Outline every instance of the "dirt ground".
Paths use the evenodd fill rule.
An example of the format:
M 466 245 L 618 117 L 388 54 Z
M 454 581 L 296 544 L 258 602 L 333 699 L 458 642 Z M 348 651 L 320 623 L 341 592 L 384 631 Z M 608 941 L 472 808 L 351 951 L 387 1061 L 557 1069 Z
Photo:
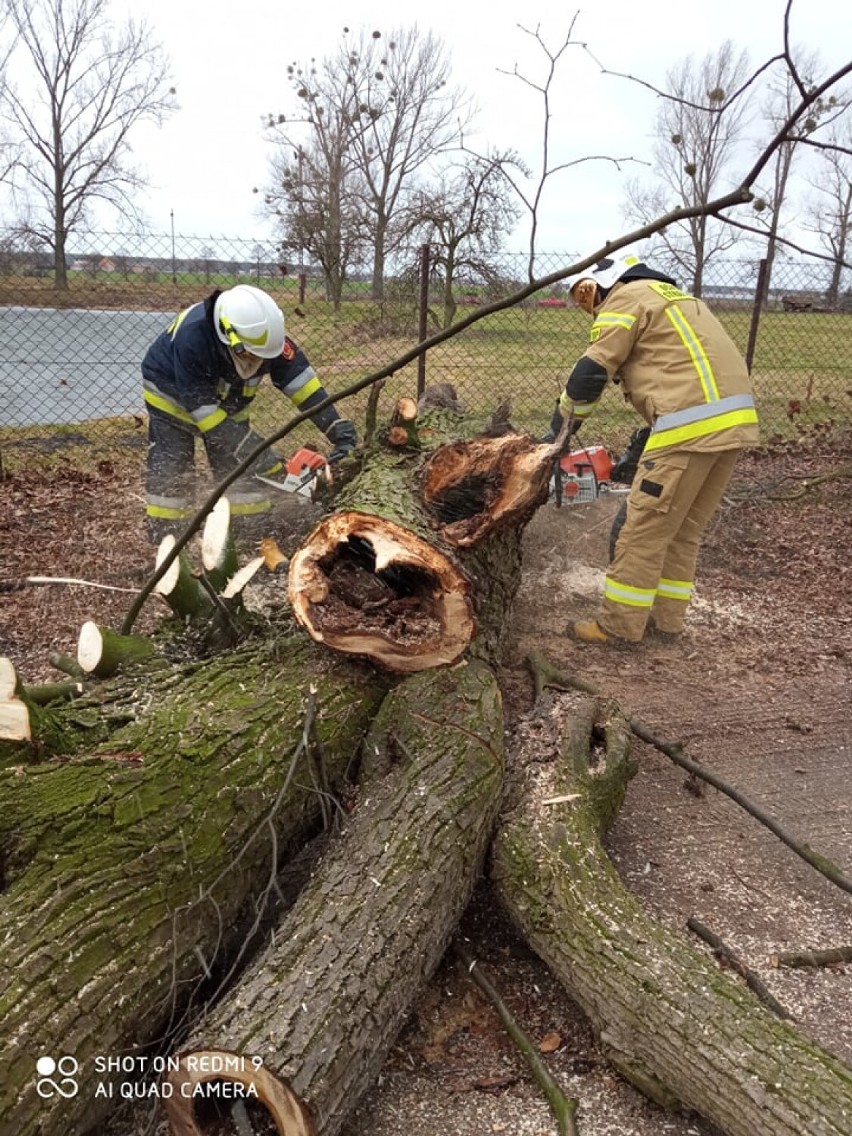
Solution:
M 852 508 L 852 435 L 828 431 L 743 456 L 725 504 L 706 537 L 687 632 L 675 645 L 652 639 L 632 649 L 579 645 L 565 633 L 570 621 L 593 614 L 602 585 L 614 500 L 540 510 L 525 532 L 524 581 L 516 603 L 509 655 L 501 675 L 509 728 L 531 705 L 532 685 L 524 660 L 530 650 L 542 651 L 558 668 L 592 681 L 662 739 L 682 742 L 688 755 L 708 766 L 773 815 L 781 825 L 852 875 L 852 578 L 849 561 Z M 812 869 L 753 818 L 714 788 L 696 794 L 683 772 L 655 749 L 637 740 L 638 770 L 607 845 L 624 880 L 660 920 L 684 934 L 691 914 L 715 932 L 757 973 L 802 1029 L 852 1065 L 852 966 L 775 970 L 768 957 L 778 950 L 852 945 L 851 898 Z M 550 1136 L 558 1131 L 546 1102 L 493 1012 L 452 950 L 419 1000 L 381 1075 L 346 1125 L 343 1136 Z M 515 935 L 483 882 L 459 931 L 459 941 L 477 958 L 532 1041 L 543 1044 L 549 1068 L 567 1094 L 577 1097 L 580 1136 L 710 1136 L 711 1129 L 694 1115 L 663 1113 L 610 1070 L 582 1014 Z M 132 589 L 144 579 L 151 558 L 142 538 L 140 479 L 105 462 L 90 475 L 15 473 L 3 483 L 0 517 L 0 581 L 37 574 L 72 576 Z M 118 624 L 131 596 L 74 585 L 50 585 L 0 593 L 0 654 L 10 655 L 26 682 L 58 677 L 47 661 L 51 651 L 73 652 L 79 626 L 87 617 Z M 137 1132 L 129 1120 L 113 1136 Z M 142 618 L 156 623 L 156 608 Z

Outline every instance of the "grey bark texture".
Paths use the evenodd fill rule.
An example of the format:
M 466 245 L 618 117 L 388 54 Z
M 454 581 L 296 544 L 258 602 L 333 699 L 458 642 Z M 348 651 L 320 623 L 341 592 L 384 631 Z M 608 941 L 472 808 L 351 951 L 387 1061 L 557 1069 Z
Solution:
M 625 888 L 601 845 L 601 837 L 619 808 L 630 774 L 628 726 L 616 711 L 586 695 L 547 692 L 519 730 L 539 758 L 521 764 L 493 844 L 492 873 L 501 898 L 518 929 L 587 1014 L 617 1070 L 649 1096 L 670 1108 L 693 1108 L 730 1136 L 847 1136 L 852 1130 L 852 1070 L 768 1010 L 742 985 L 726 975 L 712 958 L 651 918 Z
M 268 948 L 240 979 L 239 985 L 197 1024 L 185 1048 L 182 1070 L 169 1075 L 176 1087 L 184 1080 L 188 1055 L 209 1049 L 262 1058 L 264 1070 L 282 1078 L 302 1102 L 321 1136 L 334 1136 L 362 1093 L 373 1083 L 416 998 L 443 955 L 480 874 L 501 797 L 503 765 L 503 718 L 501 698 L 492 671 L 473 661 L 408 677 L 387 696 L 367 737 L 356 805 L 291 909 L 276 927 Z M 194 1136 L 204 1130 L 191 1119 L 192 1104 L 177 1090 L 167 1104 L 176 1131 Z

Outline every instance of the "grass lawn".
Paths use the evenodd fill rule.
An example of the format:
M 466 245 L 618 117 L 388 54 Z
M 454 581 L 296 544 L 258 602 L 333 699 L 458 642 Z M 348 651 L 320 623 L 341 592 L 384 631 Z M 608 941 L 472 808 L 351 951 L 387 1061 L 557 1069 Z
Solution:
M 546 429 L 556 399 L 573 363 L 586 347 L 590 319 L 576 308 L 541 308 L 532 300 L 486 317 L 428 351 L 425 362 L 425 383 L 451 382 L 468 408 L 488 411 L 504 398 L 511 398 L 513 425 L 539 435 Z M 793 433 L 798 424 L 852 420 L 852 314 L 764 312 L 755 346 L 752 374 L 764 435 Z M 338 311 L 318 295 L 315 281 L 301 305 L 295 279 L 262 281 L 283 307 L 289 332 L 305 350 L 330 393 L 335 393 L 399 358 L 418 342 L 418 315 L 414 301 L 377 304 L 361 299 L 344 302 Z M 229 279 L 207 281 L 202 274 L 177 280 L 125 279 L 113 272 L 108 279 L 75 278 L 60 306 L 97 309 L 174 311 L 203 297 L 211 288 L 235 282 Z M 95 445 L 104 455 L 120 450 L 122 433 L 133 440 L 145 433 L 142 424 L 130 417 L 57 428 L 3 429 L 0 417 L 0 450 L 7 469 L 28 441 L 38 445 L 41 462 L 52 460 L 44 438 L 54 437 L 55 452 L 70 460 L 78 436 L 83 453 Z M 619 448 L 638 421 L 615 385 L 610 385 L 592 422 L 584 429 L 588 439 Z M 0 305 L 51 306 L 58 301 L 50 280 L 6 279 L 0 282 Z M 386 380 L 379 399 L 379 422 L 387 418 L 398 396 L 416 394 L 419 368 L 415 358 Z M 260 431 L 276 429 L 293 415 L 289 403 L 265 384 L 256 401 L 255 424 Z M 752 312 L 718 308 L 719 318 L 743 353 L 748 341 Z M 339 403 L 339 412 L 362 425 L 369 395 L 366 390 Z M 297 429 L 287 450 L 317 439 L 310 425 Z M 437 331 L 437 303 L 430 311 L 429 335 Z M 476 308 L 459 307 L 459 320 Z M 39 363 L 15 358 L 17 364 Z

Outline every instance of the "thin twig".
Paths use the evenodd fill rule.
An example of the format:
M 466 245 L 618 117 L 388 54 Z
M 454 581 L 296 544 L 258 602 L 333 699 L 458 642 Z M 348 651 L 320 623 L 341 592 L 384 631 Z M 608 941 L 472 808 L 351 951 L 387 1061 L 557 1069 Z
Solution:
M 0 593 L 8 593 L 20 591 L 33 586 L 65 585 L 82 586 L 98 589 L 131 594 L 135 594 L 138 589 L 100 583 L 83 579 L 66 577 L 29 576 L 6 580 L 0 580 Z
M 750 989 L 770 1010 L 782 1019 L 795 1020 L 792 1014 L 783 1007 L 774 997 L 759 977 L 742 962 L 730 946 L 695 917 L 690 917 L 687 921 L 687 927 L 708 944 L 719 959 L 725 961 L 743 978 Z
M 379 396 L 385 385 L 385 380 L 378 380 L 371 388 L 368 397 L 365 418 L 365 422 L 364 443 L 366 447 L 371 445 L 375 435 L 377 422 L 378 406 Z
M 578 1101 L 566 1096 L 541 1059 L 535 1047 L 518 1024 L 494 986 L 481 971 L 479 964 L 463 945 L 456 941 L 453 948 L 469 974 L 487 997 L 500 1018 L 509 1035 L 526 1061 L 537 1083 L 542 1090 L 556 1119 L 560 1136 L 578 1136 L 574 1118 L 578 1107 Z

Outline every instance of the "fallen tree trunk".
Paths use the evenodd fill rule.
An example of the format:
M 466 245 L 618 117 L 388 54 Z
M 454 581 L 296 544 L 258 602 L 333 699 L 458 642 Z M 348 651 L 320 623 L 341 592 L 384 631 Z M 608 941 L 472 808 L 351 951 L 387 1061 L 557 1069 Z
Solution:
M 368 668 L 304 642 L 252 640 L 227 654 L 176 669 L 160 656 L 90 692 L 69 710 L 50 707 L 53 733 L 35 750 L 10 755 L 0 788 L 8 802 L 0 827 L 8 884 L 0 900 L 0 934 L 6 946 L 0 1001 L 0 1020 L 6 1036 L 19 1039 L 7 1080 L 11 1103 L 6 1115 L 15 1133 L 81 1133 L 109 1111 L 110 1101 L 95 1096 L 91 1060 L 96 1054 L 137 1052 L 190 1019 L 202 987 L 227 972 L 247 925 L 269 899 L 271 873 L 287 851 L 299 846 L 318 822 L 329 793 L 337 793 L 389 681 Z M 428 446 L 414 453 L 394 454 L 395 482 L 386 466 L 386 455 L 378 451 L 346 493 L 366 506 L 377 495 L 419 522 L 404 529 L 403 545 L 416 538 L 445 556 L 449 575 L 434 577 L 437 592 L 446 578 L 477 614 L 476 650 L 493 660 L 503 638 L 520 570 L 520 532 L 508 526 L 460 560 L 421 500 L 419 482 Z M 40 1099 L 31 1072 L 39 1054 L 74 1053 L 87 1081 L 72 1101 Z M 304 747 L 308 680 L 316 682 L 321 713 L 317 725 L 327 784 L 313 784 L 310 769 L 288 782 L 291 758 Z M 378 570 L 359 573 L 364 590 L 344 590 L 352 626 L 369 619 L 370 586 L 386 587 Z M 532 482 L 516 520 L 531 516 L 542 481 Z M 475 869 L 452 881 L 460 897 L 468 894 Z M 526 438 L 517 452 L 547 451 Z M 446 628 L 452 633 L 457 608 L 449 607 Z M 348 555 L 357 540 L 341 538 Z M 51 759 L 28 765 L 36 753 Z M 383 647 L 394 638 L 383 633 L 378 638 Z
M 116 681 L 91 698 L 67 705 L 68 729 L 55 731 L 56 752 L 48 759 L 29 765 L 27 749 L 0 771 L 0 842 L 6 887 L 0 895 L 0 1029 L 6 1042 L 4 1133 L 68 1136 L 88 1130 L 116 1104 L 96 1095 L 95 1055 L 135 1053 L 180 1026 L 204 984 L 229 967 L 253 925 L 261 923 L 277 865 L 318 827 L 328 793 L 339 792 L 358 746 L 387 688 L 370 669 L 325 658 L 307 639 L 253 641 L 227 655 L 182 668 L 168 667 Z M 80 1091 L 71 1100 L 37 1093 L 35 1061 L 44 1054 L 71 1054 L 80 1066 Z M 91 735 L 104 740 L 85 749 Z M 60 723 L 65 707 L 53 712 Z
M 781 1020 L 703 954 L 650 918 L 623 885 L 599 842 L 619 807 L 630 775 L 628 724 L 586 695 L 547 693 L 518 731 L 520 770 L 493 846 L 493 876 L 502 900 L 521 933 L 588 1015 L 615 1067 L 642 1091 L 666 1106 L 694 1109 L 730 1136 L 847 1136 L 852 1129 L 852 1070 Z
M 227 1080 L 253 1085 L 282 1132 L 335 1134 L 363 1091 L 372 1084 L 421 987 L 434 971 L 468 902 L 488 845 L 502 790 L 503 720 L 501 701 L 492 670 L 475 662 L 447 670 L 426 672 L 405 680 L 386 699 L 364 746 L 366 766 L 359 781 L 357 805 L 292 908 L 275 929 L 269 946 L 240 980 L 239 986 L 195 1025 L 179 1067 L 166 1078 L 173 1092 L 164 1100 L 175 1136 L 197 1136 L 206 1130 L 193 1105 L 204 1102 L 203 1082 Z M 211 1052 L 230 1053 L 235 1074 L 222 1073 L 207 1057 Z M 261 1058 L 263 1077 L 253 1079 L 253 1059 Z M 304 1126 L 286 1127 L 285 1120 L 293 1112 Z

